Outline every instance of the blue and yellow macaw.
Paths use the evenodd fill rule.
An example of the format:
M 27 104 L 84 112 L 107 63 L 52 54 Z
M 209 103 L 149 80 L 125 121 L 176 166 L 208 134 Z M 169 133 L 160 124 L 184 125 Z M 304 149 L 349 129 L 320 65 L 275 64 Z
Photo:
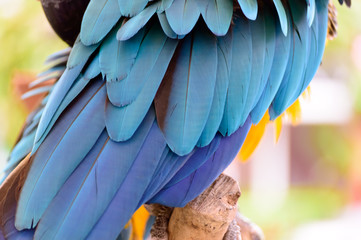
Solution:
M 328 26 L 328 0 L 278 0 L 268 1 L 246 0 L 59 0 L 41 0 L 45 12 L 55 31 L 72 47 L 49 57 L 48 61 L 54 64 L 32 84 L 33 88 L 25 97 L 49 91 L 48 95 L 36 111 L 29 116 L 18 142 L 13 150 L 5 173 L 6 177 L 0 188 L 0 236 L 7 239 L 117 239 L 136 210 L 146 203 L 157 203 L 172 207 L 182 207 L 201 193 L 215 180 L 237 155 L 252 125 L 268 119 L 274 120 L 293 104 L 307 87 L 320 65 L 325 46 Z M 35 88 L 39 84 L 58 77 L 55 87 Z

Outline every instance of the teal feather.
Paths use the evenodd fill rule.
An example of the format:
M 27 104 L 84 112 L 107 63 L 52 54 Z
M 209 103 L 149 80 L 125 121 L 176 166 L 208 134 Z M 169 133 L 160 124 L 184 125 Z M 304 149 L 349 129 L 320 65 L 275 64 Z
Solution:
M 120 19 L 121 15 L 119 7 L 118 0 L 91 0 L 84 14 L 82 23 L 81 25 L 80 38 L 83 44 L 87 46 L 93 45 L 99 43 L 109 32 Z
M 65 126 L 62 126 L 62 122 L 58 123 L 33 157 L 33 162 L 23 187 L 18 204 L 16 216 L 16 227 L 19 229 L 27 229 L 37 224 L 46 209 L 60 188 L 79 163 L 85 156 L 94 144 L 104 128 L 104 103 L 106 95 L 105 88 L 103 85 L 89 93 L 89 97 L 77 102 L 78 107 L 74 109 L 75 113 L 63 118 Z M 79 124 L 87 121 L 87 125 Z M 83 144 L 78 145 L 79 141 Z M 60 128 L 60 130 L 55 129 Z
M 49 95 L 49 100 L 46 100 L 50 103 L 46 105 L 44 109 L 44 113 L 41 118 L 37 131 L 35 139 L 35 143 L 38 143 L 33 147 L 33 152 L 35 152 L 37 148 L 40 144 L 40 139 L 46 138 L 44 135 L 46 131 L 50 131 L 49 123 L 50 123 L 60 104 L 71 87 L 75 80 L 76 80 L 85 64 L 85 62 L 71 69 L 66 69 L 62 76 L 57 83 L 52 91 L 52 95 Z
M 115 28 L 107 37 L 100 47 L 99 55 L 100 55 L 99 61 L 102 74 L 106 79 L 108 83 L 119 82 L 123 81 L 127 77 L 133 66 L 136 58 L 138 54 L 139 49 L 144 37 L 145 31 L 142 31 L 133 38 L 128 41 L 117 41 L 116 34 L 117 30 Z
M 90 63 L 83 76 L 79 75 L 73 82 L 70 81 L 73 77 L 77 75 L 79 69 L 83 67 L 82 65 L 68 71 L 70 72 L 74 71 L 74 73 L 69 74 L 63 74 L 62 78 L 69 78 L 69 81 L 63 81 L 59 84 L 64 88 L 66 83 L 73 83 L 64 97 L 58 99 L 52 100 L 51 96 L 49 100 L 48 96 L 44 98 L 42 104 L 45 104 L 44 113 L 39 123 L 36 135 L 35 142 L 32 152 L 35 152 L 49 132 L 59 116 L 62 112 L 85 87 L 89 83 L 90 79 L 92 79 L 100 74 L 99 57 L 95 57 L 93 61 Z M 60 91 L 64 89 L 58 87 L 59 93 L 56 94 L 64 94 Z M 56 83 L 55 87 L 58 85 Z M 51 102 L 48 104 L 46 103 Z M 68 85 L 65 86 L 68 87 Z
M 177 40 L 167 39 L 161 52 L 144 82 L 142 89 L 135 101 L 124 107 L 117 107 L 108 102 L 106 106 L 105 117 L 105 121 L 109 136 L 116 141 L 124 141 L 131 138 L 146 114 L 153 101 L 159 86 L 162 81 L 175 50 L 178 42 Z
M 107 90 L 109 99 L 112 104 L 118 107 L 122 107 L 131 104 L 139 95 L 145 83 L 156 66 L 155 65 L 167 41 L 167 37 L 163 32 L 160 26 L 157 24 L 151 28 L 144 38 L 143 37 L 144 33 L 125 42 L 119 42 L 117 43 L 123 47 L 117 47 L 118 51 L 117 56 L 119 56 L 119 60 L 109 59 L 113 54 L 104 52 L 104 59 L 108 62 L 104 62 L 104 66 L 108 67 L 115 63 L 118 67 L 118 69 L 125 68 L 126 72 L 124 70 L 124 77 L 112 80 L 112 78 L 107 77 Z M 110 47 L 109 51 L 117 48 Z
M 165 12 L 157 13 L 159 21 L 162 28 L 165 34 L 170 38 L 175 39 L 179 39 L 184 37 L 179 37 L 173 30 L 169 24 L 168 20 L 166 16 Z
M 307 7 L 307 18 L 309 27 L 311 27 L 313 23 L 315 17 L 316 7 L 316 3 L 315 1 L 317 0 L 309 0 L 309 5 Z
M 61 58 L 68 57 L 72 49 L 73 48 L 69 47 L 59 51 L 52 54 L 47 57 L 44 63 L 47 64 L 51 63 Z
M 191 36 L 187 36 L 178 48 L 174 59 L 160 88 L 155 101 L 158 123 L 163 133 L 170 148 L 179 155 L 184 155 L 189 153 L 195 146 L 202 132 L 209 114 L 213 98 L 216 79 L 217 59 L 217 53 L 216 38 L 207 31 L 204 27 L 200 28 Z
M 6 172 L 15 168 L 18 163 L 24 158 L 28 155 L 31 150 L 35 135 L 35 131 L 33 131 L 33 132 L 28 135 L 27 135 L 20 140 L 16 145 L 12 151 L 7 164 L 4 170 L 2 171 Z
M 44 83 L 49 82 L 47 81 L 53 80 L 63 73 L 65 69 L 65 67 L 62 68 L 57 71 L 55 71 L 51 74 L 48 74 L 48 75 L 44 77 L 38 78 L 30 83 L 29 86 L 29 88 L 32 88 Z
M 238 2 L 244 14 L 247 18 L 251 20 L 255 20 L 257 18 L 258 12 L 258 5 L 257 0 L 238 0 Z
M 126 0 L 118 0 L 119 7 L 121 15 L 127 17 L 132 17 L 136 15 L 144 9 L 148 2 L 148 0 L 130 0 L 132 1 Z
M 274 66 L 273 61 L 275 56 L 276 34 L 276 26 L 275 17 L 271 14 L 274 13 L 266 9 L 265 8 L 265 21 L 264 19 L 265 25 L 265 46 L 264 50 L 265 54 L 264 61 L 263 70 L 260 84 L 257 91 L 254 103 L 257 105 L 259 101 L 263 101 L 261 99 L 262 94 L 265 90 L 265 88 L 269 79 L 272 68 L 277 68 L 280 66 Z M 251 118 L 253 123 L 256 124 L 258 123 L 260 119 L 258 121 L 254 121 L 255 119 L 251 113 Z M 258 115 L 264 115 L 264 112 L 257 114 Z M 254 107 L 252 107 L 252 112 L 254 115 Z
M 245 101 L 241 116 L 238 120 L 238 126 L 243 126 L 253 108 L 259 99 L 260 95 L 264 88 L 269 72 L 264 73 L 265 69 L 270 70 L 269 68 L 265 67 L 266 47 L 266 37 L 265 18 L 264 13 L 258 15 L 257 21 L 250 21 L 250 26 L 252 41 L 252 65 L 251 76 L 246 93 Z
M 307 63 L 308 56 L 306 51 L 309 43 L 308 41 L 309 29 L 307 20 L 306 15 L 306 4 L 301 2 L 295 1 L 290 2 L 291 15 L 293 19 L 294 25 L 291 30 L 292 38 L 292 42 L 293 46 L 291 48 L 293 54 L 290 54 L 290 56 L 287 70 L 278 92 L 276 95 L 271 107 L 270 110 L 271 119 L 274 119 L 278 116 L 283 113 L 290 104 L 290 101 L 297 90 L 297 85 L 301 82 Z
M 280 23 L 282 31 L 285 36 L 288 34 L 288 20 L 287 16 L 286 11 L 281 0 L 273 0 L 275 7 L 276 7 L 279 18 Z
M 64 72 L 66 67 L 66 66 L 63 65 L 63 66 L 50 67 L 49 69 L 45 71 L 38 74 L 37 77 L 38 78 L 42 78 L 52 74 L 55 72 Z
M 159 7 L 160 3 L 154 3 L 145 9 L 137 15 L 126 21 L 124 21 L 124 23 L 120 28 L 117 34 L 117 39 L 121 41 L 125 41 L 131 38 L 141 30 L 150 19 L 156 12 Z
M 252 39 L 249 21 L 239 17 L 234 19 L 234 25 L 232 28 L 233 34 L 232 57 L 230 76 L 229 80 L 229 84 L 223 118 L 219 129 L 223 136 L 230 135 L 240 127 L 240 120 L 239 120 L 245 105 L 248 88 L 250 83 L 252 65 Z
M 171 27 L 176 34 L 181 35 L 185 35 L 189 33 L 194 27 L 198 20 L 200 16 L 200 11 L 196 0 L 174 0 L 173 4 L 166 10 L 166 16 Z
M 90 46 L 85 46 L 80 40 L 80 38 L 79 35 L 75 42 L 69 57 L 69 59 L 67 62 L 67 68 L 71 69 L 80 65 L 82 65 L 86 63 L 91 55 L 92 55 L 97 48 L 98 48 L 99 44 L 97 44 Z
M 31 120 L 31 123 L 28 125 L 26 127 L 24 131 L 23 136 L 25 136 L 31 133 L 32 132 L 36 133 L 36 129 L 34 128 L 38 127 L 39 122 L 41 117 L 42 114 L 43 116 L 44 110 L 44 105 L 41 105 L 40 109 L 38 110 Z M 32 142 L 31 147 L 33 147 L 34 142 L 34 138 L 33 140 L 33 144 Z M 35 139 L 35 134 L 34 137 Z M 30 154 L 30 151 L 29 152 Z
M 304 78 L 292 99 L 291 102 L 294 102 L 298 97 L 305 90 L 316 73 L 321 63 L 322 58 L 324 51 L 326 43 L 327 28 L 328 16 L 328 10 L 324 7 L 319 7 L 322 6 L 322 2 L 318 2 L 314 20 L 310 31 L 310 35 L 311 47 L 309 56 L 308 65 L 305 73 Z
M 52 126 L 54 125 L 58 118 L 66 108 L 87 85 L 89 83 L 89 79 L 87 79 L 83 77 L 79 77 L 74 83 L 73 85 L 64 98 L 62 102 L 58 105 L 57 109 L 48 125 L 48 127 L 44 133 L 42 138 L 38 141 L 36 142 L 32 151 L 34 152 L 39 146 L 45 138 L 49 132 Z M 99 75 L 99 71 L 97 75 Z M 40 124 L 42 120 L 43 119 L 41 119 Z
M 43 87 L 39 87 L 31 90 L 27 92 L 21 96 L 21 99 L 24 100 L 31 97 L 41 94 L 47 93 L 51 91 L 53 87 L 54 86 L 41 86 Z
M 37 125 L 38 127 L 39 121 L 41 119 L 36 119 L 35 117 L 38 117 L 39 114 L 40 116 L 39 118 L 40 118 L 42 114 L 43 112 L 43 108 L 38 111 L 37 115 L 35 115 L 35 116 L 32 122 L 28 125 L 24 131 L 23 135 L 25 136 L 31 134 L 35 133 L 34 134 L 34 137 L 31 144 L 31 148 L 34 146 L 33 145 L 36 131 Z M 32 152 L 31 151 L 31 149 L 30 150 L 28 153 Z
M 228 31 L 230 26 L 233 13 L 233 1 L 231 0 L 209 0 L 205 8 L 201 9 L 201 13 L 208 27 L 215 35 L 220 36 L 224 36 Z
M 281 32 L 282 31 L 280 27 L 276 27 L 276 40 L 275 38 L 276 43 L 275 50 L 276 53 L 273 60 L 270 75 L 261 97 L 260 99 L 251 113 L 252 122 L 256 123 L 260 121 L 272 102 L 279 88 L 285 73 L 291 51 L 291 35 L 290 31 L 285 37 Z
M 317 50 L 314 43 L 315 43 L 314 39 L 316 39 L 312 35 L 313 30 L 309 28 L 306 30 L 310 32 L 307 35 L 307 39 L 303 38 L 303 42 L 306 43 L 306 47 L 304 50 L 306 55 L 305 58 L 306 64 L 302 73 L 301 79 L 300 80 L 295 86 L 295 90 L 293 94 L 289 99 L 288 102 L 287 107 L 293 104 L 294 102 L 299 96 L 302 92 L 301 91 L 306 82 L 309 83 L 309 82 L 313 77 L 313 75 L 309 81 L 306 76 L 306 72 L 308 72 L 312 69 L 311 64 L 316 64 L 314 61 L 315 58 L 314 55 L 318 56 L 317 55 Z
M 218 37 L 217 52 L 218 61 L 217 68 L 216 84 L 211 110 L 208 119 L 201 136 L 197 144 L 198 148 L 199 147 L 207 146 L 214 138 L 218 130 L 223 117 L 229 82 L 230 70 L 231 72 L 232 56 L 233 32 L 231 31 L 224 37 Z
M 159 9 L 160 11 L 164 11 L 170 7 L 174 1 L 175 0 L 161 0 L 161 4 Z
M 86 70 L 85 71 L 82 77 L 84 81 L 88 82 L 96 77 L 101 73 L 100 62 L 100 56 L 98 53 L 90 63 Z

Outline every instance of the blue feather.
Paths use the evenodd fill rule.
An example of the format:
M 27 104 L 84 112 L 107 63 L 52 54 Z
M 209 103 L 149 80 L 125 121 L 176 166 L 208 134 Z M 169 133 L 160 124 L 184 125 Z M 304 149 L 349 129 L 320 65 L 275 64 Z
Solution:
M 176 39 L 180 39 L 184 37 L 185 36 L 180 36 L 175 33 L 169 24 L 168 20 L 166 16 L 165 12 L 157 13 L 159 21 L 164 32 L 169 38 Z
M 122 229 L 134 212 L 139 206 L 139 202 L 142 197 L 144 192 L 151 181 L 154 172 L 158 164 L 160 158 L 166 145 L 164 138 L 155 121 L 140 151 L 124 181 L 118 190 L 117 193 L 107 209 L 97 223 L 88 237 L 91 239 L 114 239 L 119 234 L 119 230 Z
M 205 28 L 200 28 L 191 36 L 186 37 L 182 45 L 178 48 L 175 56 L 166 76 L 155 100 L 158 122 L 163 132 L 169 146 L 174 152 L 180 155 L 185 155 L 192 151 L 198 140 L 202 132 L 209 114 L 213 98 L 216 79 L 217 59 L 217 49 L 215 37 L 209 34 Z
M 44 220 L 39 225 L 36 235 L 41 236 L 47 239 L 83 239 L 90 232 L 92 228 L 109 204 L 113 198 L 118 189 L 125 180 L 131 176 L 138 161 L 136 159 L 142 159 L 142 168 L 138 171 L 150 170 L 149 166 L 144 160 L 144 155 L 148 157 L 148 164 L 155 164 L 158 159 L 154 153 L 158 151 L 162 153 L 165 143 L 164 139 L 159 131 L 152 130 L 154 127 L 154 111 L 151 110 L 132 139 L 128 141 L 119 143 L 114 142 L 108 138 L 102 146 L 100 152 L 91 160 L 90 169 L 84 169 L 80 177 L 80 184 L 77 185 L 77 191 L 73 191 L 60 197 L 62 204 L 53 204 L 54 208 L 47 210 L 48 217 L 44 216 Z M 77 222 L 81 219 L 76 232 L 72 231 L 73 226 L 73 222 Z M 158 143 L 157 147 L 150 147 L 149 141 L 153 141 L 153 143 Z M 59 207 L 62 209 L 63 217 L 59 217 Z M 145 174 L 141 174 L 134 172 L 136 178 Z M 117 236 L 122 228 L 116 228 Z M 144 150 L 143 145 L 148 146 L 148 148 Z M 50 225 L 54 232 L 49 231 Z M 68 188 L 74 188 L 69 184 Z M 46 219 L 50 220 L 43 224 Z M 132 196 L 132 193 L 126 194 Z M 87 201 L 86 205 L 82 204 Z
M 174 1 L 175 0 L 161 0 L 161 4 L 159 9 L 160 11 L 164 11 L 169 8 Z
M 44 135 L 47 130 L 48 132 L 50 128 L 49 125 L 60 104 L 71 87 L 75 80 L 76 80 L 85 64 L 85 63 L 77 66 L 71 69 L 66 69 L 62 76 L 57 83 L 54 88 L 51 95 L 49 97 L 48 104 L 44 107 L 44 112 L 39 123 L 39 126 L 36 133 L 35 142 L 38 144 L 34 146 L 33 152 L 35 152 L 38 146 L 39 146 L 39 141 L 45 137 Z
M 311 47 L 310 54 L 306 71 L 305 76 L 299 89 L 298 89 L 291 102 L 295 101 L 298 97 L 305 90 L 316 73 L 321 63 L 326 43 L 328 17 L 328 13 L 327 8 L 324 7 L 322 2 L 318 2 L 316 15 L 312 26 L 311 27 Z
M 208 27 L 214 34 L 219 36 L 223 36 L 227 33 L 230 26 L 233 13 L 233 1 L 231 0 L 209 0 L 205 8 L 201 10 L 202 15 Z
M 123 61 L 128 71 L 125 75 L 124 79 L 114 80 L 116 81 L 107 78 L 107 90 L 109 99 L 112 104 L 118 107 L 122 107 L 130 104 L 136 100 L 154 68 L 160 68 L 156 65 L 163 52 L 168 37 L 164 34 L 159 25 L 157 25 L 152 27 L 144 38 L 140 41 L 136 40 L 137 42 L 136 48 L 139 49 L 136 54 L 129 56 L 128 51 L 130 51 L 133 38 L 131 40 L 124 42 L 125 51 L 118 53 L 122 56 L 118 62 L 119 66 Z M 128 67 L 127 61 L 130 62 Z M 173 51 L 169 52 L 173 54 Z M 111 65 L 109 62 L 107 65 Z M 165 62 L 164 64 L 169 62 Z
M 291 13 L 293 18 L 294 25 L 291 30 L 292 38 L 292 42 L 293 46 L 291 47 L 292 53 L 290 56 L 288 66 L 284 78 L 272 104 L 270 109 L 270 113 L 271 119 L 274 119 L 285 111 L 290 104 L 293 96 L 297 90 L 297 87 L 301 81 L 307 64 L 308 54 L 307 56 L 308 41 L 309 37 L 308 36 L 310 32 L 308 28 L 307 20 L 306 15 L 306 4 L 296 1 L 290 2 Z
M 221 142 L 221 135 L 217 134 L 209 145 L 205 147 L 199 148 L 197 148 L 192 156 L 190 156 L 189 160 L 177 171 L 173 178 L 169 181 L 165 187 L 166 188 L 175 184 L 181 181 L 190 175 L 203 165 L 215 152 L 219 147 Z
M 59 73 L 60 71 L 61 73 L 65 71 L 66 67 L 64 66 L 54 66 L 56 67 L 51 67 L 47 70 L 42 72 L 37 75 L 37 78 L 42 78 L 54 73 L 55 72 Z
M 120 12 L 123 15 L 121 16 L 131 17 L 137 14 L 144 9 L 148 2 L 148 0 L 131 0 L 133 1 L 125 0 L 118 0 L 118 1 Z
M 196 0 L 174 0 L 173 4 L 166 10 L 166 16 L 171 27 L 176 34 L 181 35 L 186 35 L 192 30 L 200 16 L 200 11 Z
M 30 83 L 29 86 L 29 88 L 32 88 L 37 86 L 43 83 L 45 83 L 51 80 L 53 80 L 59 77 L 59 74 L 61 77 L 61 74 L 65 71 L 66 67 L 60 67 L 59 70 L 55 70 L 43 77 L 38 78 Z
M 264 61 L 263 70 L 260 84 L 257 91 L 254 103 L 256 106 L 260 100 L 261 102 L 261 97 L 269 80 L 272 67 L 273 68 L 277 68 L 280 66 L 274 66 L 273 61 L 275 56 L 276 34 L 276 26 L 274 16 L 272 16 L 271 12 L 265 9 L 264 16 L 265 14 L 265 45 L 266 43 L 264 50 L 265 54 Z M 256 124 L 261 120 L 260 118 L 256 120 L 253 116 L 254 112 L 254 108 L 253 106 L 251 117 L 253 123 Z M 263 112 L 255 114 L 262 117 L 265 113 Z
M 54 104 L 53 106 L 48 107 L 52 109 L 56 109 L 50 121 L 46 130 L 43 135 L 35 144 L 33 148 L 32 152 L 35 152 L 42 142 L 51 129 L 54 124 L 60 115 L 63 111 L 74 99 L 84 88 L 88 84 L 90 80 L 94 78 L 100 74 L 99 59 L 98 54 L 89 65 L 82 76 L 81 75 L 76 79 L 64 98 L 61 102 L 52 102 L 47 105 Z M 49 95 L 43 99 L 42 104 L 44 105 L 48 103 L 48 99 Z M 65 79 L 70 76 L 66 75 L 62 78 Z M 37 116 L 39 115 L 42 116 L 43 114 L 38 113 Z M 43 111 L 44 113 L 46 110 L 46 106 Z M 56 104 L 60 104 L 57 107 Z M 42 119 L 39 120 L 42 121 Z
M 252 39 L 252 64 L 251 77 L 249 82 L 248 89 L 246 92 L 246 97 L 245 102 L 240 119 L 237 120 L 239 121 L 238 126 L 243 125 L 253 108 L 257 102 L 263 90 L 268 77 L 268 71 L 265 74 L 264 71 L 269 70 L 268 66 L 265 66 L 266 48 L 266 37 L 265 18 L 264 14 L 259 14 L 259 15 L 256 21 L 250 22 L 250 27 Z
M 91 0 L 84 14 L 82 23 L 81 25 L 80 38 L 83 44 L 87 46 L 93 45 L 98 43 L 105 37 L 118 21 L 120 19 L 121 15 L 119 7 L 118 0 Z
M 212 140 L 215 136 L 220 126 L 223 117 L 226 99 L 228 90 L 229 82 L 230 70 L 231 72 L 232 56 L 233 33 L 231 30 L 226 36 L 218 39 L 218 47 L 217 52 L 218 60 L 216 82 L 215 90 L 211 110 L 208 119 L 201 136 L 197 144 L 198 147 L 207 146 Z
M 240 125 L 239 119 L 244 108 L 249 84 L 251 76 L 252 50 L 252 40 L 249 22 L 241 18 L 234 19 L 235 25 L 232 27 L 233 33 L 232 58 L 230 75 L 229 80 L 229 84 L 223 118 L 219 129 L 223 136 L 230 135 L 238 129 Z
M 103 116 L 105 97 L 105 87 L 98 82 L 81 98 L 76 101 L 76 105 L 66 114 L 60 119 L 36 153 L 32 156 L 33 162 L 26 181 L 23 186 L 17 210 L 16 225 L 18 229 L 23 229 L 28 228 L 37 223 L 50 202 L 68 177 L 91 148 L 104 128 L 104 114 Z M 82 142 L 81 146 L 78 142 Z
M 222 172 L 231 162 L 234 159 L 242 145 L 251 125 L 250 119 L 248 118 L 244 125 L 229 137 L 222 138 L 219 146 L 215 153 L 199 168 L 193 173 L 179 182 L 173 185 L 168 185 L 147 203 L 157 203 L 174 207 L 183 207 L 206 189 Z
M 163 188 L 167 183 L 176 173 L 190 158 L 194 152 L 194 151 L 188 155 L 181 157 L 176 154 L 170 150 L 168 146 L 167 146 L 164 151 L 160 159 L 157 167 L 154 172 L 152 179 L 147 188 L 144 192 L 143 196 L 140 202 L 144 202 L 155 195 L 159 190 Z
M 257 0 L 238 0 L 238 2 L 244 14 L 247 18 L 251 20 L 255 20 L 257 18 L 258 10 L 258 5 Z
M 313 23 L 315 16 L 316 8 L 316 4 L 315 0 L 308 0 L 309 2 L 308 6 L 307 7 L 307 18 L 309 27 L 311 27 Z
M 33 132 L 33 130 L 35 134 L 36 130 L 35 127 L 37 127 L 39 123 L 39 122 L 44 110 L 44 105 L 40 105 L 40 107 L 36 110 L 33 112 L 32 117 L 30 114 L 30 118 L 27 119 L 26 125 L 23 132 L 22 137 L 23 137 Z M 35 137 L 35 135 L 33 140 L 34 142 Z
M 150 19 L 156 12 L 159 7 L 160 3 L 159 2 L 153 4 L 146 8 L 144 10 L 134 17 L 133 17 L 127 21 L 124 22 L 124 23 L 119 29 L 117 33 L 117 39 L 121 41 L 125 41 L 131 38 L 135 35 L 147 24 Z M 131 1 L 125 0 L 129 2 Z
M 32 148 L 34 140 L 35 135 L 35 131 L 32 132 L 32 133 L 22 138 L 16 145 L 12 151 L 8 162 L 5 169 L 3 171 L 7 172 L 14 169 L 19 162 L 29 154 Z
M 31 90 L 27 92 L 21 96 L 21 99 L 24 100 L 31 97 L 41 94 L 47 93 L 51 91 L 53 88 L 53 86 L 42 86 L 44 87 L 39 87 Z
M 87 85 L 89 83 L 89 79 L 82 77 L 83 78 L 78 78 L 68 92 L 61 103 L 60 102 L 53 116 L 48 124 L 48 126 L 43 134 L 43 136 L 37 141 L 35 141 L 35 143 L 33 147 L 32 152 L 35 152 L 44 140 L 55 123 L 64 110 L 74 99 Z M 42 115 L 43 118 L 43 116 L 46 110 L 46 106 Z M 43 119 L 41 117 L 39 124 L 40 125 L 42 120 Z M 38 126 L 37 133 L 38 135 L 39 128 Z M 55 103 L 54 106 L 50 106 L 56 108 Z M 50 103 L 47 105 L 52 104 L 54 103 Z
M 118 141 L 128 140 L 134 133 L 143 119 L 152 103 L 155 95 L 167 69 L 177 45 L 178 41 L 168 38 L 154 65 L 146 79 L 143 87 L 136 100 L 130 105 L 123 107 L 117 107 L 110 103 L 106 104 L 105 120 L 106 126 L 111 139 Z
M 54 239 L 55 231 L 58 231 L 57 224 L 64 219 L 70 204 L 72 204 L 72 197 L 76 195 L 80 188 L 82 187 L 83 181 L 86 178 L 99 155 L 103 150 L 104 146 L 109 140 L 108 136 L 104 130 L 92 148 L 84 159 L 70 176 L 61 188 L 59 192 L 53 200 L 45 212 L 37 228 L 36 234 L 36 238 L 40 238 L 44 234 L 53 235 L 51 239 Z M 50 232 L 45 232 L 50 230 Z
M 266 9 L 265 10 L 265 27 L 266 39 L 265 53 L 264 64 L 261 83 L 260 84 L 259 90 L 256 96 L 255 101 L 255 106 L 260 100 L 260 98 L 266 86 L 269 79 L 272 67 L 276 67 L 277 66 L 273 66 L 273 61 L 275 56 L 276 34 L 276 26 L 274 16 L 272 16 L 272 12 L 271 12 Z M 259 123 L 257 122 L 252 122 L 255 123 Z
M 80 40 L 80 38 L 79 35 L 75 42 L 71 52 L 69 58 L 67 62 L 67 68 L 71 69 L 76 67 L 80 65 L 84 65 L 88 60 L 89 58 L 97 48 L 98 48 L 99 44 L 97 44 L 90 46 L 85 46 Z
M 290 31 L 285 37 L 281 32 L 282 31 L 279 26 L 276 29 L 276 37 L 275 41 L 276 41 L 275 51 L 276 53 L 273 60 L 270 75 L 261 97 L 257 104 L 251 112 L 252 122 L 256 123 L 260 121 L 272 102 L 279 88 L 287 67 L 289 57 L 291 50 L 290 51 L 291 43 L 291 35 Z
M 282 31 L 285 36 L 287 36 L 288 32 L 288 20 L 287 15 L 285 9 L 281 0 L 273 0 L 275 6 L 278 14 Z
M 96 77 L 101 73 L 100 62 L 100 57 L 98 53 L 90 63 L 86 70 L 85 71 L 82 77 L 82 79 L 86 82 L 88 82 Z
M 68 57 L 70 53 L 72 48 L 70 47 L 64 49 L 54 53 L 48 56 L 45 61 L 45 64 L 48 64 L 53 62 L 59 59 L 64 57 Z
M 126 78 L 134 64 L 136 58 L 145 33 L 145 31 L 142 31 L 133 38 L 128 41 L 118 41 L 116 37 L 116 29 L 114 29 L 107 37 L 103 42 L 100 48 L 100 52 L 99 53 L 100 57 L 99 62 L 102 74 L 107 79 L 107 83 L 120 82 Z M 113 100 L 113 96 L 114 95 L 110 94 L 111 101 Z

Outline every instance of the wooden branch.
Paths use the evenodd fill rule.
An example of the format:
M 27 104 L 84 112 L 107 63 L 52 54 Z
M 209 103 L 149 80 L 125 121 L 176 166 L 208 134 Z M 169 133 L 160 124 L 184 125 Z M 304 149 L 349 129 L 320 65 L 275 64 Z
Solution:
M 237 213 L 235 220 L 240 229 L 242 240 L 261 240 L 265 239 L 263 232 L 260 227 L 255 224 L 252 222 L 247 218 L 241 214 L 239 213 Z
M 146 205 L 146 209 L 150 212 L 150 214 L 156 216 L 156 220 L 151 230 L 151 240 L 202 240 L 206 239 L 219 240 L 263 240 L 264 238 L 262 230 L 237 211 L 237 203 L 241 194 L 237 182 L 229 176 L 222 174 L 214 183 L 199 196 L 183 208 L 170 208 L 158 204 Z
M 237 213 L 237 203 L 241 194 L 237 182 L 230 177 L 222 174 L 214 183 L 199 196 L 188 204 L 183 208 L 175 208 L 173 209 L 158 205 L 147 206 L 147 209 L 156 216 L 156 222 L 151 230 L 152 240 L 195 240 L 208 239 L 217 240 L 228 239 L 237 240 L 234 236 L 239 235 L 239 228 L 234 221 Z

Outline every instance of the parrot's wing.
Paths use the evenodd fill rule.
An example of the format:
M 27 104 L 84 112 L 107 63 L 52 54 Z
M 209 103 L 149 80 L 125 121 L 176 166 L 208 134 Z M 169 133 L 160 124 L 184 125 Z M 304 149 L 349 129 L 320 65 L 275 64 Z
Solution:
M 325 43 L 327 27 L 327 0 L 287 1 L 257 4 L 256 0 L 223 1 L 169 0 L 158 1 L 92 0 L 85 13 L 80 34 L 72 50 L 66 70 L 50 95 L 37 129 L 32 155 L 30 159 L 31 167 L 21 192 L 16 215 L 16 226 L 18 230 L 36 228 L 35 238 L 54 239 L 82 239 L 86 237 L 97 239 L 115 239 L 135 210 L 143 203 L 160 203 L 170 206 L 183 206 L 209 186 L 232 160 L 240 148 L 252 122 L 257 123 L 269 107 L 273 118 L 282 113 L 309 83 L 321 61 Z

